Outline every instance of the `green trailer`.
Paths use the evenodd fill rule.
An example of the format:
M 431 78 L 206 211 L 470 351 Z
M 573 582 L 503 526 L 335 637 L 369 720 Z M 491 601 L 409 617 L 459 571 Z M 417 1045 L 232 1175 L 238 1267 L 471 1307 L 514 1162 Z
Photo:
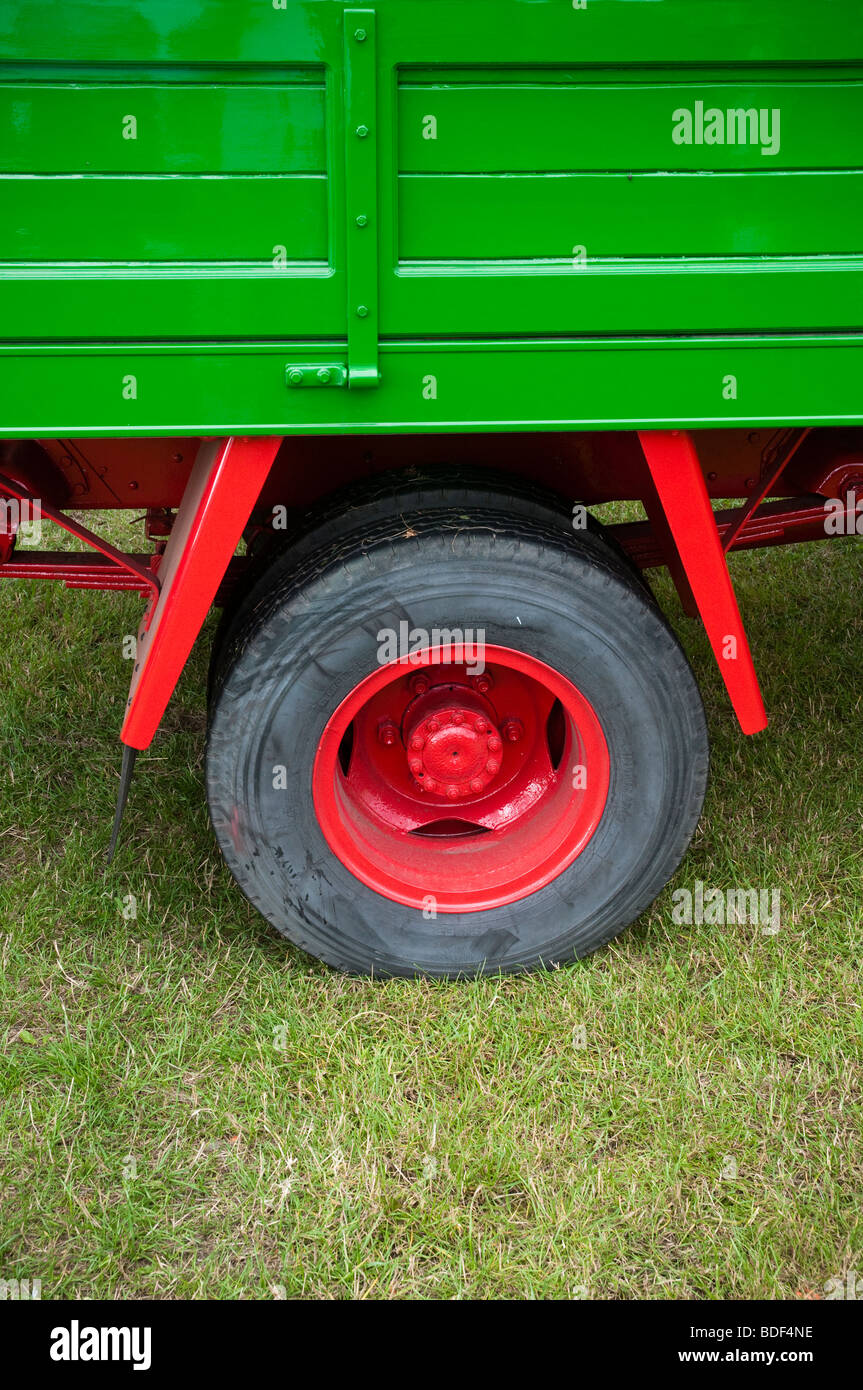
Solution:
M 213 828 L 237 882 L 279 931 L 335 966 L 363 972 L 452 976 L 557 963 L 601 946 L 649 905 L 679 864 L 701 812 L 709 755 L 695 678 L 645 579 L 651 567 L 668 566 L 688 612 L 701 616 L 744 734 L 763 730 L 767 718 L 725 558 L 730 551 L 863 531 L 863 9 L 847 0 L 409 0 L 350 6 L 336 0 L 71 0 L 59 8 L 2 0 L 0 25 L 0 577 L 142 593 L 145 602 L 125 720 L 115 845 L 136 753 L 148 747 L 212 604 L 224 606 L 212 656 L 207 777 Z M 82 511 L 146 511 L 150 551 L 123 553 L 81 522 Z M 55 521 L 87 543 L 87 551 L 21 550 L 20 533 L 34 518 Z M 590 509 L 609 500 L 642 502 L 644 519 L 601 526 Z

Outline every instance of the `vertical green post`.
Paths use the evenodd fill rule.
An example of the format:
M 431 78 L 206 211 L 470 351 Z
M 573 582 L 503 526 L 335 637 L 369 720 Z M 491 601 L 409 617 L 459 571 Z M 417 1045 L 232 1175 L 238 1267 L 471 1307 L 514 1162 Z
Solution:
M 346 208 L 348 383 L 352 389 L 375 387 L 380 380 L 378 366 L 378 227 L 377 160 L 378 148 L 376 70 L 376 13 L 371 8 L 349 8 L 344 11 L 345 29 L 344 37 Z

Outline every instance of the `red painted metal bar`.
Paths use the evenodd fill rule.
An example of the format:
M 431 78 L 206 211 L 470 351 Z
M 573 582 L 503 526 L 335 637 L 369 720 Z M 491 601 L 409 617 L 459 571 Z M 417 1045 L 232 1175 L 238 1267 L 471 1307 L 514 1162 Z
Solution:
M 152 586 L 143 578 L 103 556 L 82 552 L 60 552 L 37 550 L 22 553 L 16 550 L 12 559 L 0 565 L 0 579 L 48 579 L 61 582 L 70 589 L 135 592 L 147 594 L 152 592 Z M 140 554 L 128 557 L 143 565 L 150 561 L 151 556 Z
M 200 448 L 159 568 L 160 598 L 139 629 L 137 655 L 121 738 L 127 746 L 140 750 L 150 745 L 196 638 L 212 605 L 282 441 L 281 437 L 237 438 L 204 442 Z
M 775 546 L 829 540 L 834 538 L 825 532 L 825 498 L 814 494 L 780 500 L 762 505 L 733 543 L 734 552 Z M 645 570 L 667 565 L 666 553 L 658 541 L 651 521 L 615 524 L 608 530 L 638 567 Z M 739 517 L 739 508 L 714 511 L 714 517 L 720 537 L 726 550 L 725 539 Z M 849 505 L 846 510 L 846 534 L 853 534 L 854 508 Z
M 62 583 L 70 590 L 151 593 L 153 588 L 147 581 L 103 557 L 84 552 L 47 551 L 39 549 L 25 552 L 15 551 L 12 560 L 0 561 L 0 579 L 49 580 Z M 214 606 L 223 606 L 248 566 L 247 557 L 236 557 L 231 562 L 214 601 Z M 160 556 L 137 554 L 129 557 L 145 565 Z
M 139 582 L 132 586 L 151 593 L 154 601 L 159 597 L 160 583 L 149 563 L 145 563 L 146 557 L 138 557 L 121 551 L 54 507 L 34 497 L 11 478 L 0 473 L 0 497 L 9 496 L 28 503 L 34 510 L 34 514 L 46 518 L 103 555 L 111 562 L 133 576 Z
M 781 431 L 775 450 L 768 447 L 764 455 L 760 479 L 745 502 L 733 524 L 728 528 L 723 540 L 723 549 L 728 553 L 745 529 L 753 514 L 767 495 L 774 488 L 785 469 L 811 430 L 807 429 Z
M 752 659 L 702 471 L 693 440 L 686 431 L 638 433 L 652 477 L 727 690 L 743 732 L 751 735 L 766 727 L 767 719 Z

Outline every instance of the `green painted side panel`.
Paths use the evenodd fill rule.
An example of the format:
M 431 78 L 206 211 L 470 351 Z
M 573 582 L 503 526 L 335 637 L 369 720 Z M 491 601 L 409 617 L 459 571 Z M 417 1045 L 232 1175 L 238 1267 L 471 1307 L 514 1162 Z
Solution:
M 252 433 L 382 432 L 580 428 L 672 426 L 682 418 L 694 426 L 753 426 L 760 424 L 840 424 L 861 420 L 860 383 L 863 379 L 863 334 L 820 338 L 650 339 L 484 342 L 415 342 L 381 347 L 382 382 L 377 390 L 285 389 L 285 369 L 291 361 L 326 364 L 337 360 L 340 344 L 286 344 L 232 348 L 226 345 L 132 345 L 121 353 L 105 348 L 0 348 L 3 416 L 10 436 L 24 435 L 22 411 L 38 391 L 46 435 Z M 737 399 L 727 399 L 725 384 L 732 374 L 737 381 Z M 833 405 L 848 402 L 844 414 Z
M 0 188 L 10 219 L 0 218 L 0 258 L 28 260 L 129 261 L 249 261 L 273 265 L 275 246 L 283 247 L 290 260 L 327 260 L 327 181 L 321 176 L 166 176 L 60 175 L 0 178 Z
M 386 0 L 350 7 L 336 0 L 68 0 L 60 7 L 7 0 L 0 7 L 0 433 L 25 434 L 565 427 L 863 420 L 863 4 L 850 0 L 591 0 L 579 11 L 567 0 Z M 286 367 L 317 360 L 344 363 L 352 387 L 288 390 Z M 740 369 L 746 381 L 728 399 L 721 383 Z M 129 398 L 121 384 L 132 375 L 139 389 Z
M 327 165 L 325 141 L 325 92 L 319 75 L 316 85 L 270 66 L 246 69 L 240 72 L 162 68 L 145 79 L 130 68 L 117 70 L 109 83 L 99 68 L 86 73 L 48 64 L 22 80 L 0 84 L 0 129 L 6 134 L 0 149 L 0 173 L 237 174 L 325 173 Z
M 828 80 L 755 77 L 744 83 L 718 79 L 714 70 L 694 68 L 687 73 L 669 71 L 661 81 L 645 82 L 642 72 L 591 74 L 589 82 L 567 69 L 549 69 L 541 77 L 515 69 L 497 81 L 470 82 L 453 72 L 427 73 L 425 82 L 409 71 L 400 84 L 398 114 L 400 170 L 412 173 L 534 173 L 539 155 L 543 171 L 662 171 L 818 169 L 829 148 L 831 168 L 858 168 L 863 117 L 863 81 L 854 67 Z M 727 142 L 730 110 L 735 137 L 744 124 L 738 113 L 756 113 L 745 120 L 745 135 L 754 134 L 761 110 L 767 112 L 768 141 Z M 702 110 L 700 129 L 693 119 L 692 143 L 674 143 L 671 132 L 686 135 L 684 120 L 673 113 L 687 109 L 694 115 L 698 101 Z
M 859 242 L 863 203 L 863 173 L 855 171 L 805 173 L 609 174 L 404 177 L 400 182 L 400 253 L 405 260 L 450 259 L 516 259 L 561 256 L 575 244 L 583 246 L 589 263 L 593 257 L 765 256 L 847 254 Z

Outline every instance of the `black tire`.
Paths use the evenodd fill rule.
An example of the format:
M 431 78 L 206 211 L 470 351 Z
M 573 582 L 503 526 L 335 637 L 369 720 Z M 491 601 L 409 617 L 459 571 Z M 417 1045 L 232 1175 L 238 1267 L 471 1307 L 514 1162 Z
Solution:
M 288 530 L 259 535 L 242 581 L 226 603 L 212 641 L 207 702 L 212 701 L 220 669 L 234 634 L 247 620 L 259 600 L 264 600 L 283 574 L 295 568 L 302 558 L 348 535 L 372 528 L 387 520 L 397 524 L 402 514 L 447 508 L 493 508 L 554 527 L 568 537 L 573 535 L 573 503 L 551 490 L 532 483 L 521 477 L 475 466 L 434 465 L 409 467 L 365 478 L 341 488 L 294 519 Z M 638 583 L 647 588 L 647 579 L 600 523 L 588 512 L 582 534 L 586 544 L 598 548 L 601 555 L 613 553 Z
M 587 954 L 614 937 L 652 902 L 679 864 L 700 816 L 706 784 L 709 752 L 702 703 L 685 655 L 656 605 L 611 552 L 580 534 L 497 510 L 459 507 L 403 514 L 308 553 L 247 605 L 224 652 L 211 715 L 207 760 L 207 787 L 212 822 L 226 861 L 242 890 L 274 926 L 302 949 L 340 969 L 361 974 L 453 977 L 554 965 Z M 417 628 L 484 627 L 487 642 L 522 650 L 560 671 L 588 697 L 602 724 L 611 759 L 611 784 L 601 823 L 583 851 L 557 879 L 520 901 L 486 911 L 447 914 L 444 926 L 367 888 L 333 855 L 317 823 L 311 794 L 312 766 L 320 734 L 335 708 L 376 665 L 376 633 L 404 618 Z M 291 770 L 288 791 L 273 789 L 271 771 L 276 763 Z

